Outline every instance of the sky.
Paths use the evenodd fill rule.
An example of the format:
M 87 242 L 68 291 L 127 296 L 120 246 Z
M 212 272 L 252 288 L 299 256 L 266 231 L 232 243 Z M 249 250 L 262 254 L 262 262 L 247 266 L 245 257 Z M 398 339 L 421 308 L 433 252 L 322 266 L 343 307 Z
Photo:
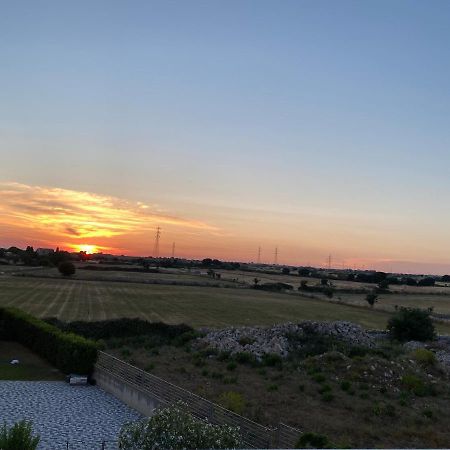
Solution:
M 331 253 L 333 266 L 424 273 L 450 273 L 450 174 L 450 3 L 446 1 L 253 0 L 163 1 L 19 1 L 1 3 L 0 27 L 0 246 L 58 247 L 77 250 L 82 245 L 95 245 L 99 251 L 119 254 L 152 255 L 156 227 L 161 227 L 160 254 L 170 256 L 175 241 L 176 256 L 255 262 L 260 245 L 262 262 L 273 263 L 276 247 L 280 264 L 324 266 Z

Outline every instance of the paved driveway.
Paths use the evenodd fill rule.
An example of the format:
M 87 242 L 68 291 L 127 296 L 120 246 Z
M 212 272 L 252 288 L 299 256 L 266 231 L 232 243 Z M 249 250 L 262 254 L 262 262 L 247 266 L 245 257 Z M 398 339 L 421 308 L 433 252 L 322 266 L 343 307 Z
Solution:
M 33 421 L 33 430 L 41 436 L 41 442 L 38 448 L 43 450 L 81 449 L 86 450 L 95 449 L 102 450 L 102 441 L 106 441 L 105 449 L 117 448 L 116 441 L 120 428 L 125 422 L 136 420 L 141 417 L 139 413 L 131 409 L 111 395 L 94 386 L 72 386 L 63 382 L 0 381 L 0 422 L 5 421 L 10 424 L 23 419 Z

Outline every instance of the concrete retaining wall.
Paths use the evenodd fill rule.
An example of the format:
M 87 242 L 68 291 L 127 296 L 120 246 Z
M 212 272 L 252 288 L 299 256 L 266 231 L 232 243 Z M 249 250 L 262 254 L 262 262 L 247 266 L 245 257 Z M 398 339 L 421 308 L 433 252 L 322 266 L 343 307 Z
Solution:
M 96 381 L 96 385 L 117 398 L 127 405 L 145 416 L 151 416 L 154 409 L 164 402 L 152 396 L 136 387 L 131 385 L 101 368 L 96 367 L 93 377 Z

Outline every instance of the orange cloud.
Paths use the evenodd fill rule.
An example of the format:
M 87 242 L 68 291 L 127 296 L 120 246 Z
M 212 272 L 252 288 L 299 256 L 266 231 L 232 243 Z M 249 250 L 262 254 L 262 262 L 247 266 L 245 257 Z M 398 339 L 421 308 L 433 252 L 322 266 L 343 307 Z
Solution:
M 188 229 L 210 233 L 215 233 L 219 230 L 213 226 L 201 221 L 178 217 L 166 213 L 153 205 L 148 205 L 141 202 L 131 202 L 123 199 L 91 193 L 58 188 L 34 186 L 11 182 L 0 184 L 0 215 L 2 219 L 1 226 L 8 228 L 27 229 L 35 235 L 41 235 L 52 236 L 56 242 L 72 240 L 78 242 L 95 239 L 108 239 L 125 235 L 140 234 L 153 230 L 157 226 L 182 230 Z M 76 246 L 80 244 L 68 244 Z

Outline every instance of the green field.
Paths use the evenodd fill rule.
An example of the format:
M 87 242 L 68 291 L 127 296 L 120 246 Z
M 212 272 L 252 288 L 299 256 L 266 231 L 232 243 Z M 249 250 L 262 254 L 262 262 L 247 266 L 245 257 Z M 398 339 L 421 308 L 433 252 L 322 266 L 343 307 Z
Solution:
M 138 317 L 151 321 L 163 321 L 169 323 L 185 323 L 195 326 L 220 327 L 230 325 L 266 325 L 289 321 L 312 320 L 346 320 L 361 324 L 367 328 L 384 328 L 390 315 L 388 312 L 331 303 L 325 300 L 304 298 L 298 295 L 280 294 L 244 289 L 159 285 L 149 285 L 134 283 L 103 282 L 62 279 L 15 277 L 1 277 L 0 282 L 0 305 L 21 308 L 39 317 L 57 317 L 63 320 L 100 320 L 124 317 Z M 450 325 L 439 325 L 441 332 L 450 333 Z

